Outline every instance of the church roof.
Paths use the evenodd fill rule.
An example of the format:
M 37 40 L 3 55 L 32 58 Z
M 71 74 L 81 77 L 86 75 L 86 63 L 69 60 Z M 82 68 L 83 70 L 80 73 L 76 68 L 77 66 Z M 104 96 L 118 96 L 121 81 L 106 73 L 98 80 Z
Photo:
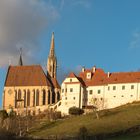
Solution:
M 51 78 L 52 83 L 54 87 L 55 88 L 61 89 L 59 88 L 61 88 L 56 78 Z
M 51 85 L 42 68 L 40 65 L 30 65 L 28 66 L 9 66 L 6 78 L 5 85 L 6 86 L 51 86 Z

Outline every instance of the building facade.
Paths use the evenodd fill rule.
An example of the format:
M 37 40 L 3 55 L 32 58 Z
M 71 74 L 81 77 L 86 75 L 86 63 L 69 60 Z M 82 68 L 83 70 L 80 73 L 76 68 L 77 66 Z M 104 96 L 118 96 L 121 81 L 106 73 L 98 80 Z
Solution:
M 16 111 L 18 113 L 22 112 L 23 113 L 37 114 L 41 111 L 48 109 L 49 105 L 51 105 L 57 103 L 60 99 L 61 98 L 60 93 L 60 87 L 58 82 L 56 78 L 57 70 L 57 60 L 55 55 L 54 36 L 54 32 L 52 35 L 50 50 L 49 57 L 48 56 L 47 71 L 49 73 L 45 74 L 45 73 L 40 65 L 23 65 L 22 57 L 22 53 L 20 53 L 19 65 L 17 66 L 9 66 L 6 77 L 3 94 L 3 109 L 9 111 L 12 109 Z
M 140 72 L 131 72 L 105 73 L 102 69 L 94 67 L 91 69 L 85 69 L 84 67 L 77 77 L 74 73 L 70 73 L 68 77 L 64 80 L 61 86 L 61 93 L 62 97 L 61 104 L 62 105 L 57 108 L 64 114 L 68 114 L 69 108 L 74 106 L 77 107 L 86 109 L 91 108 L 93 108 L 93 106 L 97 107 L 99 110 L 113 108 L 129 103 L 140 100 Z

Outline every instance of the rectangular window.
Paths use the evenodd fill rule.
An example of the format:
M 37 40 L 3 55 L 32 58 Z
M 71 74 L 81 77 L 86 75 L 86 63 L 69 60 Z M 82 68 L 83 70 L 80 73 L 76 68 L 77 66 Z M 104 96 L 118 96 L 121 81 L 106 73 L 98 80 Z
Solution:
M 122 89 L 123 90 L 125 90 L 125 86 L 123 84 Z
M 75 97 L 72 98 L 75 100 Z
M 113 86 L 113 90 L 116 90 L 116 86 Z
M 73 92 L 73 88 L 70 88 L 70 92 Z
M 101 90 L 98 90 L 98 94 L 102 93 L 101 92 Z
M 108 92 L 110 90 L 110 86 L 108 86 Z
M 89 94 L 92 95 L 93 91 L 91 90 L 89 90 Z
M 64 93 L 64 89 L 62 89 L 62 93 Z
M 131 89 L 134 89 L 134 85 L 131 85 Z
M 67 92 L 67 87 L 65 90 L 66 94 Z
M 72 82 L 72 79 L 70 79 L 70 82 Z

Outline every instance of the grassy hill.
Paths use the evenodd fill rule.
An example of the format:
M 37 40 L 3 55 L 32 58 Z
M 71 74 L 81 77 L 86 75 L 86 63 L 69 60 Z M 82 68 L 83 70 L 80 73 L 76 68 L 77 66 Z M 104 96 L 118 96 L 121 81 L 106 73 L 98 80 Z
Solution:
M 130 129 L 129 135 L 130 134 L 129 138 L 131 138 L 131 136 L 140 139 L 140 135 L 139 130 L 138 131 L 136 127 L 136 133 L 130 133 L 131 131 L 130 127 L 131 128 L 140 125 L 140 102 L 135 102 L 137 103 L 129 104 L 113 109 L 101 111 L 99 113 L 100 119 L 96 119 L 95 114 L 93 113 L 85 115 L 77 116 L 73 116 L 66 119 L 58 120 L 53 122 L 47 121 L 49 120 L 43 119 L 40 123 L 40 124 L 35 125 L 30 131 L 30 135 L 41 137 L 45 137 L 49 135 L 57 135 L 59 136 L 64 135 L 75 136 L 79 133 L 79 129 L 82 127 L 86 127 L 89 135 L 107 134 L 112 134 L 118 132 L 126 132 Z M 124 139 L 124 136 L 120 136 L 122 137 L 118 137 L 119 140 Z M 128 139 L 128 133 L 126 137 Z M 114 140 L 116 139 L 111 139 Z

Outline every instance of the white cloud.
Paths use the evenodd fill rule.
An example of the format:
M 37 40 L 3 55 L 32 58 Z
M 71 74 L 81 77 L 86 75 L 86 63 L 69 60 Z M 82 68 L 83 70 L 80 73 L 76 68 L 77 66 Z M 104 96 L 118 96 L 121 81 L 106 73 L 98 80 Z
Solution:
M 85 8 L 90 8 L 91 6 L 91 4 L 89 0 L 73 0 L 73 5 L 77 6 L 81 6 Z
M 132 36 L 133 38 L 131 42 L 130 43 L 130 49 L 140 48 L 140 30 L 138 29 L 136 29 L 133 34 Z
M 55 22 L 59 17 L 59 12 L 58 12 L 56 7 L 55 7 L 50 3 L 43 0 L 0 0 L 0 59 L 0 65 L 2 66 L 8 64 L 9 58 L 11 59 L 12 63 L 13 64 L 17 64 L 18 54 L 18 50 L 21 46 L 23 48 L 24 56 L 24 61 L 27 62 L 32 62 L 33 64 L 32 59 L 33 61 L 35 57 L 33 54 L 39 50 L 41 46 L 38 43 L 38 37 L 42 32 L 48 28 L 48 26 Z

